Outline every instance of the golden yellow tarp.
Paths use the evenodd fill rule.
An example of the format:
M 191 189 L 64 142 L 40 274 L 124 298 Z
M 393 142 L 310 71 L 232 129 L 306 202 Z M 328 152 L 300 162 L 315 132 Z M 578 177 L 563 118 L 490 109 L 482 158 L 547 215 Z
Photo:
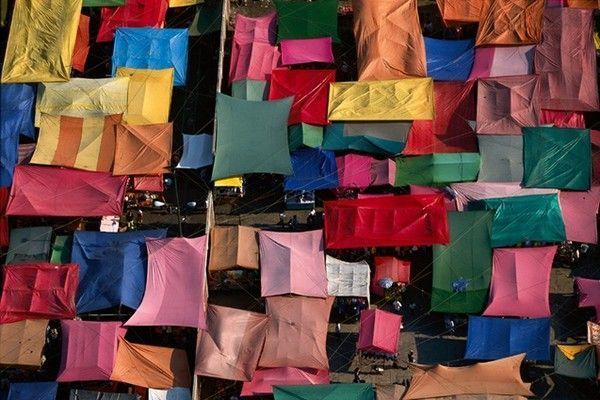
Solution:
M 588 348 L 592 346 L 591 344 L 583 344 L 579 345 L 557 345 L 557 347 L 564 355 L 564 356 L 570 360 L 574 360 L 577 354 L 588 349 Z
M 174 68 L 157 70 L 149 69 L 117 68 L 116 77 L 129 77 L 130 79 L 128 94 L 128 106 L 123 118 L 124 123 L 132 125 L 155 124 L 164 123 L 168 122 L 173 83 Z
M 237 177 L 232 177 L 220 179 L 214 181 L 214 186 L 217 187 L 231 187 L 242 188 L 243 184 L 243 178 L 240 176 L 235 176 Z
M 328 118 L 332 121 L 387 121 L 410 120 L 430 120 L 434 118 L 433 80 L 429 78 L 412 78 L 408 79 L 376 81 L 346 82 L 331 83 L 329 94 L 329 111 Z
M 69 80 L 71 69 L 71 62 L 74 49 L 82 4 L 82 0 L 44 1 L 23 0 L 15 2 L 10 31 L 2 70 L 1 83 L 51 82 L 60 82 Z
M 594 32 L 593 36 L 594 42 L 594 43 L 596 50 L 600 50 L 600 34 L 599 36 L 598 32 Z
M 204 2 L 204 0 L 169 0 L 169 7 L 181 7 L 194 5 L 199 4 Z

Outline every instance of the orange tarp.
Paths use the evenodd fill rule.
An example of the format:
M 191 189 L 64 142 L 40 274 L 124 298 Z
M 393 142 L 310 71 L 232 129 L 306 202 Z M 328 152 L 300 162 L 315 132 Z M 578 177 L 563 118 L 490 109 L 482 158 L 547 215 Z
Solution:
M 42 363 L 42 353 L 45 343 L 48 320 L 26 320 L 0 325 L 0 365 L 28 367 L 40 367 Z
M 482 5 L 478 31 L 476 41 L 476 46 L 487 45 L 514 45 L 535 44 L 541 42 L 542 22 L 542 17 L 544 9 L 545 0 L 482 0 Z
M 600 1 L 598 0 L 567 0 L 568 7 L 571 8 L 593 9 L 597 9 L 600 8 Z
M 139 125 L 118 125 L 116 131 L 116 138 L 115 159 L 113 171 L 113 175 L 149 175 L 165 173 L 169 172 L 168 168 L 171 162 L 171 158 L 173 127 L 172 123 L 167 123 L 163 124 Z
M 259 254 L 258 240 L 257 236 L 259 229 L 245 226 L 215 226 L 212 231 L 211 238 L 209 269 L 211 271 L 224 270 L 239 267 L 254 269 L 259 269 L 258 253 Z
M 78 27 L 72 59 L 72 68 L 80 72 L 84 72 L 86 62 L 89 52 L 90 47 L 89 42 L 89 35 L 90 17 L 86 15 L 81 14 Z
M 443 19 L 446 24 L 467 23 L 475 23 L 479 21 L 479 17 L 481 10 L 481 0 L 437 0 L 437 4 Z

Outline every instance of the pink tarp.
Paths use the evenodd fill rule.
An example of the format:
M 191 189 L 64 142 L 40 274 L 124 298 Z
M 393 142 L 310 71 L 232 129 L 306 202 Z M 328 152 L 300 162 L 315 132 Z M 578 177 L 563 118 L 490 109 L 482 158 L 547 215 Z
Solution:
M 447 211 L 457 211 L 456 204 L 454 197 L 446 190 L 442 188 L 424 186 L 416 185 L 409 185 L 410 190 L 410 194 L 417 195 L 440 195 L 444 196 L 445 207 Z
M 600 322 L 600 280 L 587 279 L 583 278 L 576 278 L 575 281 L 579 294 L 579 307 L 594 307 L 596 312 L 596 322 Z
M 391 256 L 389 257 L 375 257 L 375 264 L 373 278 L 371 284 L 371 292 L 383 297 L 385 293 L 379 282 L 385 278 L 389 278 L 394 282 L 408 284 L 410 280 L 411 265 L 410 261 L 401 260 Z
M 540 125 L 546 125 L 551 124 L 556 127 L 565 128 L 585 128 L 585 122 L 583 113 L 570 111 L 564 111 L 548 110 L 542 109 L 540 116 Z
M 332 50 L 332 37 L 322 37 L 324 38 L 300 39 L 295 39 L 281 40 L 280 44 L 281 50 L 282 65 L 291 65 L 315 62 L 330 63 L 334 63 L 334 58 Z
M 108 173 L 83 171 L 52 167 L 45 167 L 26 165 L 18 165 L 15 169 L 7 211 L 6 215 L 21 216 L 55 216 L 86 217 L 110 215 L 121 215 L 123 211 L 123 200 L 128 178 L 125 176 L 115 177 Z
M 256 396 L 273 394 L 273 386 L 288 385 L 305 385 L 326 384 L 330 383 L 328 370 L 323 370 L 307 368 L 302 369 L 289 367 L 259 369 L 255 371 L 252 381 L 244 383 L 242 387 L 241 396 Z
M 593 37 L 593 10 L 565 8 L 549 8 L 544 11 L 543 32 L 543 42 L 536 47 L 535 62 L 535 69 L 540 78 L 540 102 L 542 108 L 557 110 L 574 111 L 594 111 L 599 109 L 599 102 L 597 85 L 596 54 Z
M 62 320 L 61 324 L 62 330 L 62 348 L 60 369 L 56 381 L 61 382 L 103 380 L 109 380 L 114 365 L 114 361 L 117 349 L 118 338 L 125 336 L 126 331 L 121 322 L 104 322 L 69 320 Z
M 528 46 L 500 46 L 478 47 L 475 50 L 475 54 L 474 63 L 470 73 L 469 80 L 507 76 L 526 75 L 531 75 L 533 72 L 533 64 L 534 60 L 535 46 L 530 45 Z
M 274 11 L 263 16 L 257 17 L 250 17 L 238 13 L 236 17 L 235 28 L 233 39 L 229 75 L 229 79 L 230 83 L 236 81 L 245 79 L 260 80 L 269 80 L 270 78 L 272 69 L 278 66 L 280 56 L 278 48 L 275 44 L 276 36 L 276 14 Z
M 145 239 L 148 251 L 148 267 L 146 287 L 143 299 L 139 307 L 125 325 L 130 326 L 181 326 L 202 329 L 206 329 L 206 275 L 205 254 L 206 236 L 195 238 L 189 238 Z
M 566 191 L 561 191 L 559 195 L 560 205 L 565 226 L 567 240 L 594 244 L 598 243 L 597 224 L 597 215 L 600 202 L 600 186 L 593 186 L 591 190 L 586 192 Z
M 372 186 L 377 186 L 388 185 L 393 186 L 396 172 L 396 166 L 394 161 L 389 159 L 379 160 L 369 156 L 349 153 L 345 155 L 336 157 L 339 187 L 346 188 L 356 188 L 363 189 Z
M 263 231 L 259 232 L 261 280 L 261 297 L 285 294 L 295 294 L 316 297 L 327 298 L 327 278 L 325 264 L 325 257 L 323 245 L 323 230 L 304 232 L 275 232 Z
M 361 310 L 360 321 L 359 336 L 357 346 L 358 351 L 373 352 L 380 352 L 393 354 L 397 353 L 402 322 L 402 316 L 377 309 Z
M 458 211 L 463 211 L 468 202 L 492 198 L 521 196 L 543 194 L 557 194 L 559 190 L 553 189 L 536 189 L 522 188 L 518 182 L 512 183 L 473 182 L 461 183 L 451 184 L 450 187 L 454 191 Z
M 548 247 L 518 248 L 500 248 L 494 249 L 489 303 L 483 315 L 490 316 L 507 316 L 537 318 L 550 316 L 549 294 L 551 267 L 558 246 L 550 246 Z

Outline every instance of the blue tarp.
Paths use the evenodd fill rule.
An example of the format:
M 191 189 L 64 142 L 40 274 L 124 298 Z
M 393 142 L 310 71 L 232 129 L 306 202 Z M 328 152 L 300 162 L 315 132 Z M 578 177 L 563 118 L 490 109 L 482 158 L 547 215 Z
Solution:
M 212 165 L 213 161 L 212 145 L 213 143 L 213 136 L 209 134 L 205 134 L 193 135 L 183 134 L 183 154 L 176 168 L 189 169 L 196 169 Z
M 284 186 L 284 190 L 288 191 L 295 190 L 313 190 L 334 188 L 338 186 L 338 179 L 336 162 L 334 153 L 330 151 L 325 151 L 318 148 L 306 148 L 297 150 L 291 153 L 291 159 L 293 171 L 293 175 L 286 177 Z
M 475 47 L 473 40 L 447 40 L 435 39 L 424 37 L 425 42 L 427 69 L 427 75 L 435 80 L 448 81 L 467 81 L 474 61 Z
M 132 28 L 120 28 L 116 30 L 112 64 L 112 75 L 115 76 L 117 67 L 124 67 L 144 69 L 161 69 L 174 68 L 174 86 L 183 86 L 186 82 L 188 53 L 188 29 Z
M 527 353 L 526 360 L 550 360 L 550 318 L 518 319 L 490 317 L 469 316 L 467 344 L 465 358 L 477 360 L 493 360 L 522 353 Z
M 25 383 L 11 383 L 9 389 L 8 400 L 55 400 L 57 395 L 58 383 L 56 382 L 29 382 Z
M 165 238 L 167 230 L 149 230 L 147 231 L 134 231 L 122 233 L 112 233 L 83 231 L 75 232 L 74 237 L 71 261 L 79 264 L 80 268 L 79 286 L 77 296 L 77 312 L 81 313 L 104 309 L 123 305 L 135 309 L 139 306 L 145 290 L 147 263 L 147 254 L 145 242 L 145 237 L 160 238 Z
M 378 155 L 383 155 L 387 156 L 400 154 L 405 146 L 404 142 L 388 140 L 368 135 L 358 136 L 344 136 L 344 123 L 332 123 L 326 127 L 323 142 L 323 150 L 341 151 L 350 150 Z
M 35 135 L 33 115 L 33 109 L 35 101 L 35 86 L 28 84 L 2 84 L 0 87 L 0 187 L 10 186 L 12 182 L 12 178 L 14 167 L 17 162 L 18 156 L 19 135 L 27 136 L 33 139 Z

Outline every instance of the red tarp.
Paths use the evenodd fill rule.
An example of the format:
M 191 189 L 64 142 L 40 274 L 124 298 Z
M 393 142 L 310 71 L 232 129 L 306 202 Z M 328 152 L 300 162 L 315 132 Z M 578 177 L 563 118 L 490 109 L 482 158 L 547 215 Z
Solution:
M 416 155 L 438 153 L 477 152 L 477 142 L 473 127 L 469 122 L 476 120 L 476 104 L 475 81 L 463 82 L 441 82 L 435 81 L 434 86 L 435 116 L 433 121 L 422 120 L 414 121 L 409 133 L 407 142 L 402 154 L 409 155 Z
M 368 352 L 380 352 L 392 354 L 397 353 L 402 323 L 402 316 L 377 309 L 361 310 L 359 336 L 357 346 L 357 350 Z
M 540 125 L 546 125 L 551 124 L 555 127 L 564 128 L 585 128 L 585 122 L 583 113 L 571 111 L 564 111 L 548 110 L 542 109 L 540 116 Z
M 3 279 L 2 296 L 0 300 L 0 324 L 9 323 L 27 319 L 72 319 L 76 316 L 75 297 L 79 279 L 79 268 L 77 264 L 63 264 L 35 263 L 30 264 L 5 265 L 3 271 Z
M 163 26 L 168 6 L 168 0 L 127 0 L 124 6 L 116 7 L 106 7 L 102 8 L 102 19 L 96 41 L 99 42 L 105 42 L 113 40 L 115 30 L 120 27 L 149 27 L 160 28 Z
M 375 257 L 375 269 L 371 284 L 371 292 L 383 297 L 386 293 L 379 283 L 383 278 L 389 278 L 394 282 L 406 284 L 410 282 L 411 262 L 409 261 L 401 260 L 391 256 L 387 257 Z
M 0 190 L 0 247 L 5 247 L 9 245 L 9 240 L 8 219 L 6 215 L 6 208 L 8 203 L 9 195 L 9 187 L 1 187 Z
M 443 195 L 404 195 L 403 196 L 381 197 L 352 200 L 341 200 L 325 202 L 325 220 L 326 248 L 361 248 L 374 246 L 385 247 L 442 244 L 448 244 L 449 238 L 447 218 Z
M 45 167 L 26 165 L 17 165 L 15 171 L 6 215 L 21 216 L 44 216 L 87 217 L 113 215 L 121 215 L 123 211 L 123 200 L 128 178 L 124 176 L 113 176 L 109 173 L 85 171 L 51 167 Z
M 453 196 L 448 189 L 447 191 L 442 187 L 433 187 L 417 185 L 409 185 L 410 190 L 410 194 L 414 195 L 437 194 L 441 195 L 444 197 L 446 209 L 448 211 L 457 211 L 457 207 L 456 202 Z

